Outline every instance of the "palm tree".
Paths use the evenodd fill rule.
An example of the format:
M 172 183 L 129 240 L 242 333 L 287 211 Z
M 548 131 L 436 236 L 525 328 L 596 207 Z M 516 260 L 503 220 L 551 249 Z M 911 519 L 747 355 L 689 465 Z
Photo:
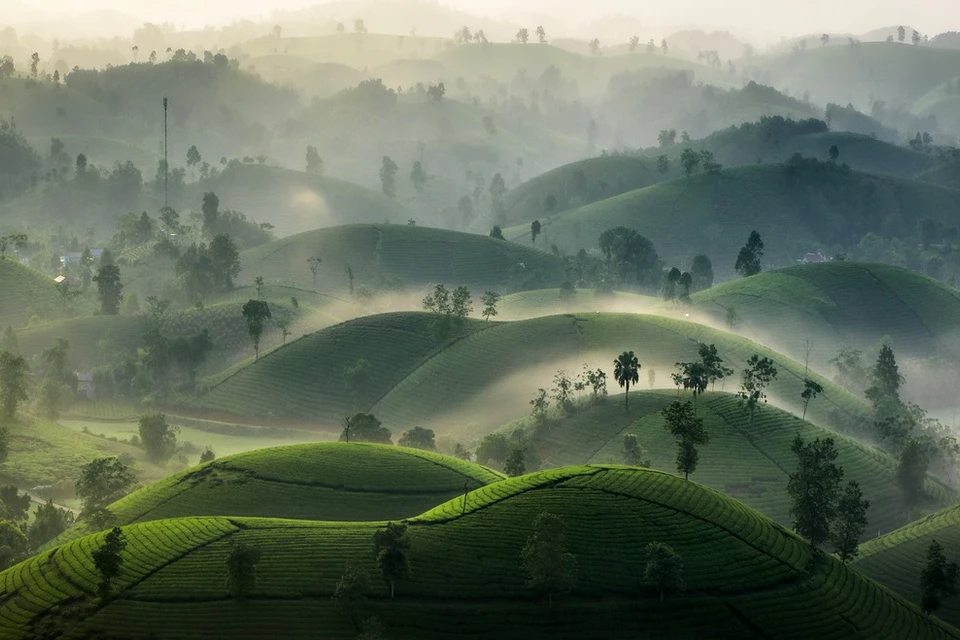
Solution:
M 614 376 L 620 386 L 626 388 L 625 399 L 625 410 L 629 410 L 628 398 L 630 383 L 637 383 L 639 379 L 639 373 L 641 366 L 633 351 L 624 351 L 614 362 Z

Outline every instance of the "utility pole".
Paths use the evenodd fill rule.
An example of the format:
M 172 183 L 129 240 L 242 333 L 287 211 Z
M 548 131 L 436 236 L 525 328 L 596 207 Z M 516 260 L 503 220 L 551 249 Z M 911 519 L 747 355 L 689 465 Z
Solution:
M 168 146 L 168 132 L 167 123 L 168 101 L 167 97 L 163 97 L 164 123 L 164 158 L 163 162 L 164 166 L 164 207 L 169 206 L 168 199 Z

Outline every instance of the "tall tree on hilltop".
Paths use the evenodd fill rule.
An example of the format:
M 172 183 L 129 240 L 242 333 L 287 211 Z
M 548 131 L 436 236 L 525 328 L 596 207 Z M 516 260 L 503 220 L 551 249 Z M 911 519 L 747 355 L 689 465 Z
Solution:
M 127 543 L 125 535 L 119 527 L 115 527 L 105 535 L 103 543 L 94 550 L 91 555 L 100 580 L 97 590 L 100 596 L 106 599 L 110 594 L 112 581 L 119 573 L 124 561 L 122 554 L 126 547 Z
M 764 253 L 764 245 L 760 235 L 756 230 L 750 232 L 746 245 L 740 249 L 735 265 L 735 269 L 741 276 L 746 277 L 760 273 L 762 269 L 761 264 L 761 259 Z
M 265 321 L 271 317 L 271 312 L 268 303 L 262 300 L 255 300 L 251 299 L 242 306 L 242 314 L 246 322 L 249 334 L 254 343 L 255 351 L 255 360 L 259 360 L 259 347 Z
M 709 443 L 709 437 L 704 428 L 703 419 L 697 416 L 693 405 L 689 402 L 683 403 L 676 401 L 661 411 L 664 418 L 664 428 L 676 438 L 678 450 L 676 461 L 678 471 L 684 474 L 685 479 L 689 479 L 689 474 L 695 471 L 698 463 L 699 453 L 696 447 Z
M 639 372 L 642 367 L 633 351 L 625 351 L 617 357 L 614 363 L 614 376 L 620 386 L 625 388 L 625 410 L 629 411 L 629 389 L 631 384 L 636 384 L 639 379 Z

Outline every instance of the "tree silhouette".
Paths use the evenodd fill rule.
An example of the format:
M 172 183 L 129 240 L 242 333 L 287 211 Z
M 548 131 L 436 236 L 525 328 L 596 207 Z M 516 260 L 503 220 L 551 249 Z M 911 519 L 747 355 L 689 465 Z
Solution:
M 249 334 L 254 344 L 256 357 L 255 360 L 259 360 L 259 347 L 264 325 L 264 321 L 271 317 L 271 312 L 268 303 L 262 300 L 251 300 L 243 305 L 242 310 L 242 314 L 246 322 Z
M 639 373 L 641 366 L 633 351 L 624 351 L 614 362 L 614 376 L 620 386 L 625 388 L 625 410 L 629 410 L 629 390 L 631 383 L 636 384 L 639 379 Z
M 541 224 L 538 220 L 534 220 L 531 224 L 530 228 L 531 230 L 531 235 L 532 243 L 535 244 L 536 238 L 541 232 L 542 228 Z
M 709 440 L 709 436 L 704 429 L 703 419 L 697 416 L 693 405 L 689 402 L 683 403 L 676 401 L 661 411 L 664 418 L 664 428 L 674 436 L 677 442 L 678 451 L 676 461 L 678 471 L 684 473 L 684 478 L 688 479 L 690 473 L 694 472 L 697 466 L 699 457 L 697 446 L 707 444 Z
M 390 598 L 394 599 L 396 582 L 409 576 L 409 565 L 408 554 L 410 547 L 410 541 L 406 536 L 407 524 L 389 522 L 385 528 L 374 532 L 374 557 L 384 579 L 389 584 Z
M 660 594 L 660 601 L 664 601 L 664 595 L 666 591 L 675 592 L 682 591 L 684 587 L 682 575 L 683 568 L 681 558 L 669 545 L 659 542 L 650 542 L 646 548 L 647 562 L 644 573 L 644 581 L 657 589 Z
M 937 540 L 933 540 L 927 550 L 927 563 L 921 573 L 920 579 L 922 592 L 921 599 L 921 609 L 927 614 L 937 611 L 941 606 L 943 598 L 956 596 L 957 590 L 958 564 L 947 560 L 944 554 L 942 546 Z
M 548 603 L 552 606 L 552 596 L 570 592 L 576 584 L 577 572 L 576 556 L 566 550 L 565 526 L 559 517 L 544 511 L 539 514 L 535 520 L 533 533 L 527 540 L 521 552 L 521 565 L 527 576 L 527 586 L 548 596 Z
M 764 253 L 764 245 L 760 235 L 756 230 L 750 232 L 746 245 L 740 249 L 735 265 L 735 270 L 742 276 L 746 277 L 760 273 L 762 269 L 760 261 Z

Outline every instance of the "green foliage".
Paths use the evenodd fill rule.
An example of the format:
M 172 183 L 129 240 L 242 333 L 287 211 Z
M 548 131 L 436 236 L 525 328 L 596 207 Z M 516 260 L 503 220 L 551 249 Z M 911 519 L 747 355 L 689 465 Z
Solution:
M 625 434 L 623 437 L 623 460 L 626 465 L 648 467 L 650 466 L 650 460 L 646 455 L 646 453 L 640 444 L 635 434 Z
M 105 535 L 102 543 L 91 553 L 94 566 L 100 577 L 98 588 L 98 594 L 105 599 L 110 596 L 112 580 L 119 574 L 124 564 L 123 553 L 127 546 L 127 539 L 121 528 L 115 527 Z
M 925 499 L 924 480 L 932 455 L 930 443 L 918 438 L 911 438 L 907 442 L 900 455 L 897 470 L 897 481 L 903 493 L 905 506 L 908 512 L 921 503 Z
M 755 275 L 761 272 L 761 261 L 764 251 L 764 245 L 759 233 L 755 229 L 750 234 L 746 244 L 741 249 L 736 259 L 735 269 L 741 276 L 746 277 Z
M 766 403 L 767 399 L 766 390 L 767 386 L 777 378 L 778 370 L 770 358 L 755 354 L 747 360 L 747 366 L 741 373 L 741 390 L 738 394 L 745 402 L 752 417 L 761 400 Z
M 373 414 L 357 413 L 344 419 L 343 428 L 339 440 L 341 442 L 365 442 L 385 444 L 392 444 L 391 433 Z
M 27 534 L 30 547 L 35 549 L 58 536 L 74 523 L 74 517 L 71 511 L 56 506 L 51 499 L 37 507 L 33 521 L 27 529 Z
M 21 402 L 27 400 L 27 377 L 29 369 L 23 356 L 12 354 L 6 351 L 0 351 L 0 409 L 5 417 L 10 418 L 14 417 Z
M 407 578 L 410 574 L 409 562 L 410 540 L 407 536 L 407 523 L 400 523 L 388 522 L 386 528 L 376 531 L 373 537 L 374 546 L 373 550 L 375 560 L 385 581 L 389 586 L 390 599 L 395 596 L 395 585 L 397 581 Z
M 244 599 L 257 587 L 257 566 L 260 561 L 262 553 L 259 548 L 243 543 L 232 542 L 229 554 L 226 559 L 226 585 L 228 593 L 235 598 Z
M 620 386 L 625 388 L 625 409 L 629 411 L 629 392 L 630 384 L 636 384 L 639 379 L 639 372 L 641 368 L 638 358 L 634 355 L 633 351 L 624 351 L 614 362 L 614 377 Z
M 842 562 L 848 562 L 857 556 L 859 543 L 868 522 L 866 513 L 870 506 L 870 502 L 864 499 L 858 483 L 850 480 L 839 499 L 837 505 L 837 517 L 831 532 L 831 541 Z
M 390 198 L 396 198 L 396 174 L 398 170 L 398 166 L 392 159 L 387 156 L 383 156 L 382 162 L 379 174 L 383 194 Z
M 830 538 L 831 524 L 837 516 L 838 502 L 840 498 L 840 484 L 844 471 L 835 464 L 838 455 L 833 438 L 817 439 L 807 444 L 798 434 L 791 448 L 798 459 L 797 471 L 790 475 L 787 488 L 791 501 L 790 512 L 794 519 L 793 529 L 809 540 L 813 545 L 820 546 Z
M 947 561 L 942 546 L 934 539 L 927 548 L 927 562 L 921 573 L 920 580 L 922 593 L 920 604 L 923 611 L 928 614 L 940 609 L 943 599 L 955 596 L 957 592 L 957 579 L 960 568 L 955 562 Z
M 141 444 L 149 459 L 155 462 L 162 463 L 168 461 L 177 451 L 177 434 L 180 428 L 168 424 L 165 415 L 161 413 L 142 415 L 139 420 L 138 432 Z
M 524 446 L 519 443 L 515 443 L 511 447 L 504 464 L 504 471 L 510 477 L 514 477 L 522 475 L 526 473 L 525 454 Z
M 503 297 L 496 291 L 485 291 L 481 300 L 483 306 L 483 310 L 481 314 L 485 320 L 489 321 L 491 317 L 494 317 L 498 315 L 497 305 Z
M 430 451 L 436 451 L 435 432 L 431 429 L 427 429 L 417 426 L 410 430 L 403 432 L 397 445 Z
M 710 440 L 709 434 L 705 431 L 703 419 L 697 415 L 692 403 L 688 402 L 683 403 L 676 401 L 662 411 L 664 419 L 664 428 L 672 434 L 677 442 L 677 449 L 676 466 L 678 471 L 683 474 L 686 480 L 696 469 L 699 458 L 698 445 L 708 444 Z
M 123 285 L 120 278 L 120 270 L 118 266 L 112 264 L 100 266 L 95 277 L 94 275 L 93 281 L 97 284 L 100 303 L 100 313 L 104 315 L 116 315 L 119 311 L 120 305 L 123 300 Z
M 91 516 L 98 512 L 102 512 L 110 504 L 127 494 L 137 483 L 135 474 L 118 458 L 99 458 L 84 466 L 80 477 L 76 483 L 76 495 L 83 502 L 83 516 Z
M 28 546 L 28 541 L 20 526 L 9 520 L 3 518 L 0 522 L 0 569 L 5 569 L 21 559 Z
M 242 314 L 246 322 L 249 334 L 253 341 L 256 354 L 255 359 L 259 360 L 259 348 L 264 326 L 264 322 L 272 316 L 269 304 L 262 300 L 250 300 L 242 306 Z
M 612 273 L 621 282 L 638 286 L 642 289 L 655 290 L 659 285 L 661 270 L 661 261 L 652 242 L 633 229 L 619 226 L 608 229 L 601 234 L 598 241 L 600 250 L 607 262 Z
M 550 403 L 546 389 L 539 388 L 536 396 L 528 403 L 533 407 L 532 414 L 535 420 L 542 422 L 546 419 L 547 413 Z
M 684 587 L 683 574 L 683 564 L 682 560 L 672 547 L 664 543 L 655 541 L 648 544 L 645 550 L 648 559 L 644 571 L 644 582 L 658 590 L 661 603 L 666 592 L 676 593 L 682 591 Z
M 476 451 L 477 463 L 483 465 L 491 463 L 501 464 L 505 462 L 511 451 L 511 445 L 506 435 L 502 433 L 491 433 L 484 437 L 481 441 Z
M 521 552 L 521 565 L 527 577 L 526 585 L 537 593 L 546 595 L 551 606 L 555 595 L 569 594 L 576 586 L 578 572 L 576 556 L 567 550 L 565 525 L 559 517 L 543 510 L 538 514 L 534 523 L 534 531 L 527 540 Z
M 361 631 L 361 621 L 367 608 L 367 600 L 366 593 L 369 589 L 369 579 L 367 573 L 356 563 L 348 562 L 341 577 L 338 581 L 331 599 L 337 612 L 348 617 L 357 632 Z
M 28 518 L 31 501 L 29 494 L 19 495 L 17 487 L 10 485 L 0 486 L 0 507 L 3 511 L 2 515 L 3 519 L 9 520 L 21 525 L 26 523 Z
M 803 401 L 803 412 L 802 419 L 805 419 L 806 412 L 809 404 L 812 399 L 816 398 L 819 394 L 823 392 L 823 387 L 817 382 L 808 378 L 804 378 L 804 391 L 800 394 Z

